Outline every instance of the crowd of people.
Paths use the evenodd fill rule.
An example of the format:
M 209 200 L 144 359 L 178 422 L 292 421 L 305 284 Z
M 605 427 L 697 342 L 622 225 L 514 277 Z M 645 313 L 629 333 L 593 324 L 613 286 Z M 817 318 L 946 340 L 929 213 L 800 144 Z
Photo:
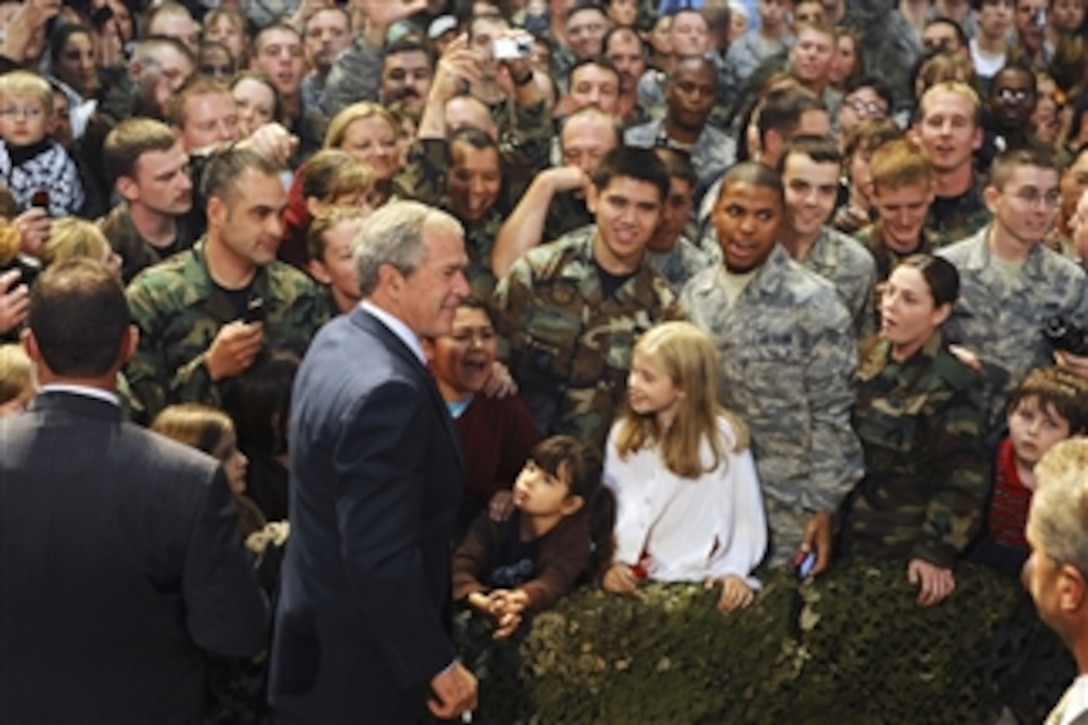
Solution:
M 957 561 L 975 560 L 1017 579 L 1032 550 L 1028 522 L 1040 459 L 1061 440 L 1088 433 L 1088 20 L 1082 0 L 347 0 L 164 0 L 0 0 L 0 391 L 3 450 L 23 453 L 60 416 L 102 415 L 61 398 L 87 386 L 139 427 L 123 446 L 150 456 L 168 436 L 205 456 L 168 447 L 138 475 L 193 482 L 167 498 L 185 511 L 169 526 L 222 538 L 222 511 L 238 516 L 230 542 L 166 544 L 141 527 L 130 546 L 167 546 L 151 567 L 178 565 L 176 545 L 222 553 L 225 569 L 193 585 L 177 571 L 154 582 L 178 605 L 134 618 L 153 620 L 197 600 L 172 693 L 127 706 L 86 689 L 60 705 L 46 687 L 3 687 L 0 716 L 33 719 L 83 699 L 103 718 L 161 715 L 231 720 L 191 676 L 202 667 L 187 648 L 208 649 L 234 681 L 255 680 L 243 710 L 260 718 L 269 696 L 281 719 L 413 719 L 427 702 L 439 718 L 471 710 L 477 685 L 443 626 L 455 603 L 493 639 L 516 638 L 528 619 L 583 582 L 634 597 L 644 581 L 707 582 L 724 614 L 752 604 L 766 572 L 785 568 L 805 579 L 860 557 L 900 562 L 924 608 L 954 595 Z M 83 446 L 48 479 L 94 478 L 94 449 Z M 252 569 L 222 599 L 207 591 L 243 561 Z M 17 607 L 0 602 L 9 629 L 39 585 L 28 573 Z M 23 459 L 5 454 L 4 492 L 16 485 Z M 35 656 L 27 680 L 66 677 Z M 57 647 L 109 647 L 103 638 L 57 638 Z M 80 494 L 64 516 L 105 510 Z M 4 542 L 20 511 L 4 496 Z M 110 319 L 122 288 L 129 328 Z M 274 623 L 262 615 L 258 594 L 275 604 Z M 5 666 L 24 661 L 4 642 Z M 219 487 L 214 505 L 193 492 Z

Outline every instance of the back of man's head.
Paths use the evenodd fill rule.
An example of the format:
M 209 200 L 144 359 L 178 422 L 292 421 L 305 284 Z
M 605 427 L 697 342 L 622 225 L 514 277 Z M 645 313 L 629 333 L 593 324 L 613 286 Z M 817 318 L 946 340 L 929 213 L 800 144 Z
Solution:
M 758 127 L 761 144 L 765 144 L 768 131 L 776 131 L 783 140 L 788 140 L 800 124 L 804 112 L 812 110 L 826 110 L 826 105 L 817 97 L 806 90 L 795 88 L 785 88 L 772 91 L 767 95 L 759 113 Z
M 108 374 L 120 361 L 122 346 L 130 320 L 128 307 L 120 281 L 98 262 L 84 258 L 75 258 L 48 267 L 37 280 L 31 291 L 28 326 L 44 363 L 55 376 L 71 378 L 95 378 Z

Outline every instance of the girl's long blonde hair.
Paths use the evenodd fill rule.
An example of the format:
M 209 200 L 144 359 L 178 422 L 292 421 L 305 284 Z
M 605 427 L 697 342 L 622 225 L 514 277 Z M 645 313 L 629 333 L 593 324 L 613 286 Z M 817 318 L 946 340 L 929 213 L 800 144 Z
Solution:
M 662 461 L 671 472 L 684 478 L 696 478 L 727 464 L 728 453 L 739 453 L 748 447 L 748 430 L 740 418 L 718 404 L 717 388 L 720 375 L 714 343 L 705 332 L 689 322 L 666 322 L 652 328 L 641 337 L 635 347 L 634 354 L 652 358 L 685 394 L 670 428 L 660 431 L 655 413 L 639 414 L 633 410 L 628 402 L 622 415 L 616 443 L 619 455 L 622 459 L 646 446 L 657 445 Z M 718 417 L 725 417 L 736 432 L 736 440 L 731 451 L 725 451 L 725 442 L 719 432 Z M 708 443 L 712 456 L 709 462 L 702 460 L 701 447 L 704 438 Z

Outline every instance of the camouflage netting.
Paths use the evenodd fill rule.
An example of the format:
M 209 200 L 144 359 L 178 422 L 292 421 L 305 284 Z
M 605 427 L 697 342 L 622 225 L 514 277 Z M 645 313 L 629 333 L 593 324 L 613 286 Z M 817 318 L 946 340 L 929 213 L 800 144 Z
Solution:
M 715 611 L 716 594 L 694 585 L 648 585 L 639 601 L 584 588 L 564 599 L 556 609 L 539 615 L 522 640 L 478 650 L 487 635 L 478 626 L 473 640 L 478 648 L 465 658 L 481 675 L 482 703 L 475 720 L 485 722 L 608 723 L 665 722 L 918 723 L 981 722 L 1024 691 L 1033 690 L 1039 701 L 1052 704 L 1074 675 L 1067 656 L 1052 638 L 1044 645 L 1030 644 L 1051 636 L 1036 620 L 1017 584 L 974 565 L 958 565 L 956 591 L 937 608 L 923 609 L 915 605 L 916 588 L 906 582 L 905 565 L 863 562 L 832 570 L 813 583 L 798 584 L 785 575 L 766 577 L 764 589 L 750 609 L 724 616 Z M 1038 673 L 1023 659 L 1043 649 L 1055 657 L 1052 668 Z

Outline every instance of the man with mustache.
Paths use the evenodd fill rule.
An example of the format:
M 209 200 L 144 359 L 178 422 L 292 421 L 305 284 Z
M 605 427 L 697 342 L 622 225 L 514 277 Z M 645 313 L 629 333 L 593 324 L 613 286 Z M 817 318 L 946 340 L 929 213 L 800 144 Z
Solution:
M 386 40 L 389 27 L 427 9 L 427 0 L 409 0 L 405 2 L 392 2 L 388 0 L 354 0 L 348 7 L 352 14 L 352 27 L 356 35 L 355 39 L 334 61 L 326 82 L 325 93 L 325 109 L 331 117 L 350 104 L 363 100 L 380 101 L 384 106 L 401 99 L 421 109 L 428 94 L 435 67 L 435 59 L 420 37 L 409 35 L 387 45 Z

